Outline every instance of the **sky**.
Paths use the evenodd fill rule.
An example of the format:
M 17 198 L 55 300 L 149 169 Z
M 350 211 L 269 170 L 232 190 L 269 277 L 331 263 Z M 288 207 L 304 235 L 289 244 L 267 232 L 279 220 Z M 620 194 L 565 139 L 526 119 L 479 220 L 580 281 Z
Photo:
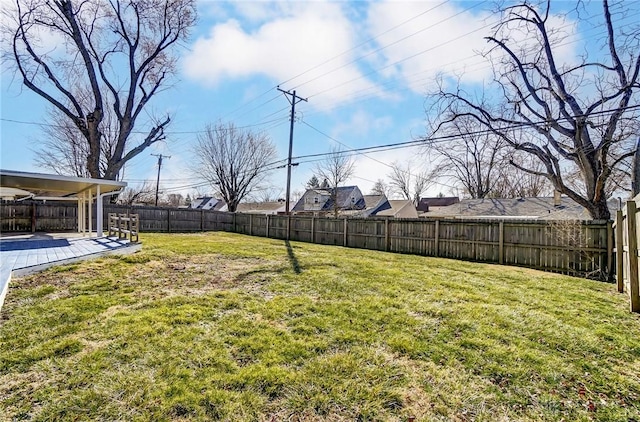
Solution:
M 469 90 L 480 89 L 492 78 L 491 66 L 479 55 L 489 47 L 483 37 L 490 35 L 497 20 L 492 1 L 289 1 L 207 1 L 198 2 L 198 22 L 189 41 L 179 52 L 178 73 L 170 88 L 155 97 L 148 105 L 148 113 L 173 118 L 165 140 L 150 147 L 127 164 L 123 179 L 135 188 L 146 181 L 155 186 L 158 167 L 156 153 L 171 157 L 162 162 L 160 189 L 163 193 L 208 194 L 214 191 L 198 176 L 194 161 L 193 145 L 208 124 L 232 122 L 237 126 L 268 134 L 276 146 L 279 159 L 285 159 L 288 151 L 290 102 L 278 87 L 306 99 L 296 105 L 293 154 L 292 191 L 303 192 L 305 184 L 313 174 L 317 158 L 305 156 L 326 153 L 333 148 L 348 149 L 385 145 L 415 140 L 427 134 L 425 109 L 428 105 L 428 94 L 436 88 L 436 77 L 447 81 L 460 80 Z M 12 170 L 47 172 L 36 165 L 34 151 L 44 136 L 39 125 L 46 117 L 47 102 L 22 86 L 5 65 L 1 73 L 0 168 Z M 358 185 L 363 193 L 368 193 L 377 179 L 386 179 L 393 162 L 411 162 L 415 168 L 427 170 L 433 165 L 432 158 L 420 147 L 390 149 L 353 156 L 356 171 L 347 184 Z M 554 4 L 553 25 L 565 33 L 565 40 L 559 47 L 562 58 L 571 62 L 585 52 L 598 54 L 594 41 L 601 38 L 604 29 L 591 19 L 579 20 L 575 14 L 563 15 L 575 2 L 557 0 Z M 269 196 L 285 197 L 286 169 L 271 172 Z M 450 180 L 439 180 L 431 186 L 427 195 L 458 195 L 460 186 Z M 596 2 L 587 2 L 581 16 L 597 15 L 601 6 Z M 637 11 L 619 18 L 619 25 L 637 24 Z

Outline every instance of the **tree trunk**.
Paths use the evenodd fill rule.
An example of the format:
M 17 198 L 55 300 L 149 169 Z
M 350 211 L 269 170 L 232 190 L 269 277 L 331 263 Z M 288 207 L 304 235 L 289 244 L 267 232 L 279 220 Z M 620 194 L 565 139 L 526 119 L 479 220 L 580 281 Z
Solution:
M 587 209 L 594 220 L 607 220 L 611 219 L 611 215 L 608 206 L 606 197 L 603 195 L 599 201 L 591 203 Z

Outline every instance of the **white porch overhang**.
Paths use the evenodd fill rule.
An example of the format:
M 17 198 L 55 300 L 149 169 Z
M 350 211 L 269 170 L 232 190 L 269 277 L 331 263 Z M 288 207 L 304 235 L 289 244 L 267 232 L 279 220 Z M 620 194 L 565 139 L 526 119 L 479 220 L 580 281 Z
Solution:
M 21 197 L 44 200 L 62 200 L 78 202 L 78 232 L 85 232 L 92 233 L 92 202 L 96 200 L 96 230 L 98 238 L 103 236 L 103 197 L 118 193 L 127 186 L 126 182 L 108 180 L 26 172 L 0 169 L 0 187 L 17 189 L 29 192 L 30 196 L 24 196 L 24 191 Z

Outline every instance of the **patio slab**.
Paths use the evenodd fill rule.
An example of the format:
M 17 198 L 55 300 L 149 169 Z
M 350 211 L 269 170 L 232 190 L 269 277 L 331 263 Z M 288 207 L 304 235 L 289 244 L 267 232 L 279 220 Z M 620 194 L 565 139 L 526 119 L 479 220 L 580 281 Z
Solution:
M 141 243 L 132 243 L 127 240 L 106 237 L 98 238 L 75 237 L 39 234 L 25 236 L 5 237 L 0 238 L 0 311 L 12 276 L 21 276 L 44 270 L 54 265 L 64 265 L 109 254 L 127 254 L 135 252 L 141 249 Z

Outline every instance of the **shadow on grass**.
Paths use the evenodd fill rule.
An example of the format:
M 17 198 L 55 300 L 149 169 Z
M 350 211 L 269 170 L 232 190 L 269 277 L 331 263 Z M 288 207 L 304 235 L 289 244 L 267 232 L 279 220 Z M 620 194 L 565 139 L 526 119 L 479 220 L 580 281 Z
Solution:
M 301 269 L 297 258 L 290 244 L 289 240 L 284 240 L 287 251 L 288 258 L 291 264 L 293 270 L 296 274 L 300 274 L 301 273 Z

